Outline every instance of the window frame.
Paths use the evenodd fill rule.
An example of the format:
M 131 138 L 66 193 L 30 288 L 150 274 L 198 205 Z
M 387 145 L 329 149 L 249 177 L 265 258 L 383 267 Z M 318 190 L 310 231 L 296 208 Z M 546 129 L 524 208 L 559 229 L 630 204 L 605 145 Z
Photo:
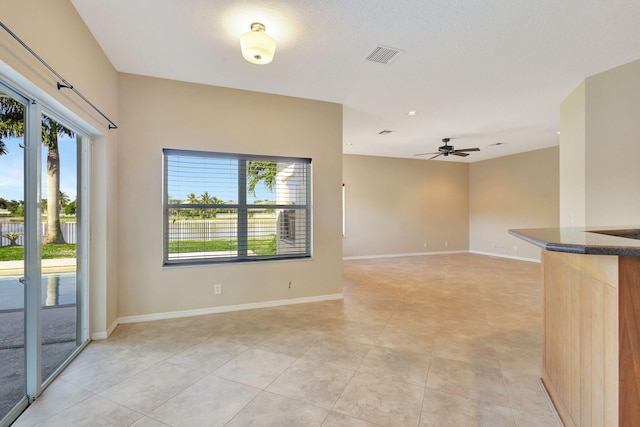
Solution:
M 168 267 L 194 265 L 286 260 L 312 258 L 312 158 L 304 158 L 204 151 L 164 148 L 162 152 L 163 172 L 163 193 L 162 197 L 163 223 L 163 266 Z M 238 177 L 237 181 L 238 193 L 238 203 L 210 204 L 198 204 L 202 209 L 236 209 L 238 217 L 236 222 L 237 240 L 237 248 L 236 255 L 224 257 L 211 257 L 180 259 L 169 259 L 169 213 L 171 209 L 182 208 L 192 208 L 193 204 L 185 203 L 169 203 L 169 178 L 168 165 L 170 156 L 185 156 L 197 158 L 209 158 L 238 160 Z M 249 232 L 248 225 L 249 211 L 253 208 L 283 210 L 299 210 L 305 212 L 304 231 L 304 251 L 299 253 L 290 253 L 267 255 L 248 255 L 248 246 Z M 306 204 L 253 204 L 247 202 L 247 181 L 246 168 L 249 161 L 289 162 L 305 166 L 305 177 L 304 187 Z M 276 239 L 281 239 L 282 232 L 276 227 Z M 282 239 L 283 243 L 291 243 L 291 240 Z

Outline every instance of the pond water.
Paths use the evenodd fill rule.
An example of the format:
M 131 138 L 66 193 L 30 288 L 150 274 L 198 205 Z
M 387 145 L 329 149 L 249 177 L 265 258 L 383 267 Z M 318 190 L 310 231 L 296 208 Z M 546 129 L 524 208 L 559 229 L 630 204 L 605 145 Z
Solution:
M 55 273 L 42 275 L 42 285 L 41 306 L 52 306 L 76 303 L 76 273 Z M 4 310 L 21 309 L 24 307 L 24 285 L 18 281 L 19 276 L 11 276 L 9 277 L 0 277 L 0 311 Z

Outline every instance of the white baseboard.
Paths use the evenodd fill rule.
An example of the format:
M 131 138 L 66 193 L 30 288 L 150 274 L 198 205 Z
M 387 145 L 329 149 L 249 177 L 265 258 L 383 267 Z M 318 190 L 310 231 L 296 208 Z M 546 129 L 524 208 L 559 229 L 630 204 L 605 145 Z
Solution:
M 512 256 L 503 254 L 486 252 L 480 251 L 470 250 L 467 252 L 480 255 L 484 255 L 494 257 L 510 259 L 529 262 L 540 263 L 541 263 L 541 260 L 529 258 Z
M 107 339 L 115 329 L 119 323 L 117 318 L 107 329 L 107 331 L 95 332 L 94 331 L 91 335 L 91 339 L 94 340 L 98 340 Z
M 109 327 L 106 331 L 91 333 L 91 340 L 98 340 L 107 339 L 119 324 L 132 323 L 178 318 L 245 310 L 296 304 L 344 299 L 342 293 L 318 296 L 260 302 L 227 306 L 213 307 L 198 309 L 179 311 L 167 312 L 133 316 L 127 316 L 116 319 Z M 498 254 L 479 251 L 464 250 L 460 251 L 427 252 L 417 253 L 393 254 L 359 256 L 343 257 L 343 260 L 358 260 L 403 257 L 468 253 L 531 262 L 540 263 L 541 261 L 535 259 Z
M 434 255 L 440 255 L 453 254 L 468 253 L 516 260 L 539 263 L 541 262 L 540 260 L 531 258 L 519 257 L 501 254 L 470 250 L 463 250 L 461 251 L 453 251 L 431 252 L 396 254 L 371 255 L 363 256 L 355 256 L 343 257 L 343 261 L 352 260 L 377 259 L 388 258 L 417 256 Z
M 384 258 L 407 257 L 416 256 L 435 255 L 456 254 L 463 253 L 467 253 L 467 250 L 463 250 L 461 251 L 441 251 L 413 253 L 395 254 L 370 255 L 364 256 L 355 256 L 343 257 L 343 260 L 354 260 L 373 259 Z
M 318 302 L 343 299 L 343 294 L 333 294 L 309 297 L 305 297 L 243 304 L 227 306 L 213 307 L 198 309 L 168 312 L 131 316 L 120 317 L 112 324 L 106 332 L 96 332 L 92 333 L 92 340 L 106 339 L 113 331 L 118 324 L 134 323 L 159 320 L 171 319 L 211 314 L 245 310 L 280 306 L 314 302 Z

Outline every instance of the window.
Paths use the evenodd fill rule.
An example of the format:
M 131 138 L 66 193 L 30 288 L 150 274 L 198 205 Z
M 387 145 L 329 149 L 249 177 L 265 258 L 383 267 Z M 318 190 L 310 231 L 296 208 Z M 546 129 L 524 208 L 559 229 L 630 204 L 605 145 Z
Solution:
M 295 239 L 295 210 L 283 210 L 282 213 L 282 228 L 281 226 L 282 238 L 283 240 L 294 241 Z
M 164 149 L 164 265 L 283 259 L 311 257 L 311 188 L 310 177 L 311 159 L 290 158 Z

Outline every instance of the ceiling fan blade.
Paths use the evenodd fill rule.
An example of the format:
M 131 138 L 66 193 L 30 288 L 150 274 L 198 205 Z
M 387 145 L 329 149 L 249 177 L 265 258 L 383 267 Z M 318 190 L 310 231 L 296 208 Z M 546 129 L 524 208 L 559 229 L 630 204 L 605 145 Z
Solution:
M 432 155 L 435 154 L 440 154 L 442 153 L 438 153 L 432 152 L 434 153 L 426 153 L 414 154 L 414 156 Z
M 443 154 L 441 153 L 440 153 L 426 160 L 431 160 L 436 158 L 437 157 L 441 156 Z
M 456 151 L 455 151 L 450 154 L 454 155 L 459 156 L 461 157 L 464 157 L 469 156 L 469 153 L 462 152 Z
M 455 152 L 473 152 L 480 151 L 480 149 L 478 148 L 469 148 L 467 149 L 456 149 Z

